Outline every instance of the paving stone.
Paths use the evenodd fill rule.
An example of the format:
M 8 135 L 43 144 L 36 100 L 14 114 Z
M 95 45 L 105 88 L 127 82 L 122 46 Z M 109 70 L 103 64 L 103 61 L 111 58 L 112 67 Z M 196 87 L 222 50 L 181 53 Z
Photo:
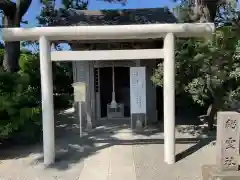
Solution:
M 110 155 L 109 154 L 109 148 L 102 150 L 91 156 L 85 159 L 84 163 L 84 167 L 81 174 L 79 178 L 79 180 L 88 180 L 92 179 L 101 180 L 108 180 L 109 168 Z
M 215 155 L 215 147 L 211 144 L 201 147 L 195 147 L 197 142 L 194 143 L 188 140 L 196 137 L 189 134 L 176 133 L 177 138 L 183 139 L 181 143 L 177 141 L 176 148 L 176 153 L 187 152 L 193 152 L 173 165 L 166 165 L 163 160 L 164 153 L 163 140 L 163 133 L 159 132 L 156 133 L 138 134 L 133 133 L 128 127 L 110 126 L 106 125 L 92 131 L 86 139 L 81 140 L 78 135 L 74 136 L 63 136 L 62 141 L 57 141 L 58 147 L 65 155 L 61 157 L 62 159 L 57 166 L 47 169 L 42 169 L 42 160 L 37 163 L 32 163 L 37 158 L 35 154 L 41 157 L 41 153 L 33 153 L 34 157 L 31 154 L 24 157 L 6 160 L 2 160 L 0 164 L 0 179 L 7 179 L 10 177 L 14 180 L 22 179 L 27 180 L 39 179 L 48 180 L 75 180 L 161 180 L 200 180 L 201 176 L 201 167 L 205 164 L 214 164 L 216 160 Z M 42 149 L 41 145 L 37 148 Z M 18 150 L 16 154 L 20 153 Z
M 136 180 L 136 176 L 133 157 L 132 145 L 116 145 L 110 148 L 110 163 L 109 180 Z

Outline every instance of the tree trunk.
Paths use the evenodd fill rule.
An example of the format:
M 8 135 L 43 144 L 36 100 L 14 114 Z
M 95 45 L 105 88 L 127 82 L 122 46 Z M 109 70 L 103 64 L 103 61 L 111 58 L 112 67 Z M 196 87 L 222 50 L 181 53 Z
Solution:
M 20 25 L 21 19 L 28 9 L 32 1 L 33 0 L 16 0 L 16 3 L 6 0 L 1 0 L 0 3 L 0 8 L 3 12 L 4 13 L 3 24 L 4 27 L 20 27 Z M 8 72 L 17 72 L 19 69 L 19 65 L 18 61 L 20 56 L 20 42 L 5 42 L 5 48 L 3 64 L 3 68 Z
M 209 105 L 207 112 L 207 116 L 208 128 L 210 131 L 213 130 L 214 126 L 215 117 L 217 113 L 217 104 L 215 103 L 213 103 Z
M 8 72 L 15 72 L 19 70 L 19 66 L 18 61 L 20 54 L 20 42 L 5 42 L 5 47 L 3 65 L 4 70 Z M 20 27 L 20 21 L 14 23 L 14 20 L 10 18 L 12 17 L 6 16 L 4 18 L 3 24 L 4 22 L 4 27 Z
M 191 7 L 192 12 L 190 14 L 190 19 L 195 22 L 197 21 L 200 22 L 214 22 L 216 16 L 219 3 L 220 3 L 224 0 L 195 0 L 195 2 L 192 8 Z

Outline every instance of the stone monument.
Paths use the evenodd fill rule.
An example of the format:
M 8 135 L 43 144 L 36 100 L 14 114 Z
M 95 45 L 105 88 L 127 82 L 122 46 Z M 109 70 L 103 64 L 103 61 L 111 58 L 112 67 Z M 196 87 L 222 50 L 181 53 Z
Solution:
M 225 111 L 221 112 L 218 112 L 217 117 L 217 130 L 216 153 L 216 165 L 204 165 L 202 168 L 202 174 L 203 180 L 240 180 L 240 175 L 238 159 L 239 159 L 239 148 L 240 142 L 239 144 L 240 138 L 239 139 L 240 125 L 240 113 L 232 111 Z
M 131 67 L 130 70 L 130 95 L 131 115 L 131 128 L 134 129 L 141 131 L 143 129 L 143 125 L 145 126 L 147 125 L 146 104 L 146 67 Z

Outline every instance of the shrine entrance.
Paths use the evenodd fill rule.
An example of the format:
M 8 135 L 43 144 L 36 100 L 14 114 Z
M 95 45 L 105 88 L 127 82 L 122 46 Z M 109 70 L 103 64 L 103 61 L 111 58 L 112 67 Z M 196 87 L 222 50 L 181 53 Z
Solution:
M 42 98 L 43 145 L 44 161 L 45 166 L 55 163 L 55 138 L 53 92 L 52 61 L 87 61 L 132 60 L 147 59 L 149 60 L 164 59 L 163 81 L 164 107 L 164 161 L 168 164 L 172 164 L 176 162 L 175 149 L 175 43 L 176 37 L 203 37 L 210 38 L 215 30 L 215 25 L 211 23 L 157 23 L 153 24 L 118 25 L 84 26 L 47 27 L 25 28 L 3 28 L 3 39 L 5 42 L 22 41 L 39 41 L 40 57 L 41 90 Z M 164 38 L 164 47 L 161 49 L 139 49 L 117 50 L 62 51 L 51 52 L 51 46 L 50 42 L 58 40 L 67 41 L 75 40 L 82 41 L 96 41 L 142 39 L 155 39 Z M 88 109 L 92 108 L 91 103 Z
M 114 77 L 115 95 L 115 99 L 117 104 L 122 104 L 123 106 L 123 117 L 130 117 L 130 80 L 129 67 L 114 67 Z M 100 110 L 101 108 L 100 114 L 100 118 L 104 118 L 108 117 L 108 112 L 107 108 L 109 104 L 111 104 L 112 100 L 113 84 L 113 74 L 112 67 L 101 67 L 103 68 L 99 68 L 99 75 L 98 88 L 97 90 L 100 91 L 100 103 L 95 104 L 100 106 Z

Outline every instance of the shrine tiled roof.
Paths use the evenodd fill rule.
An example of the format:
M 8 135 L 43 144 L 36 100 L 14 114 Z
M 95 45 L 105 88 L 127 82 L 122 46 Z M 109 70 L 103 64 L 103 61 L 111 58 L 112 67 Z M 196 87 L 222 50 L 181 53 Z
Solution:
M 145 24 L 168 23 L 176 23 L 177 21 L 176 17 L 166 8 L 146 8 L 144 9 L 134 9 L 112 10 L 78 10 L 70 9 L 66 11 L 60 12 L 59 11 L 58 18 L 58 19 L 55 25 L 59 26 L 82 25 L 120 25 L 141 24 Z

